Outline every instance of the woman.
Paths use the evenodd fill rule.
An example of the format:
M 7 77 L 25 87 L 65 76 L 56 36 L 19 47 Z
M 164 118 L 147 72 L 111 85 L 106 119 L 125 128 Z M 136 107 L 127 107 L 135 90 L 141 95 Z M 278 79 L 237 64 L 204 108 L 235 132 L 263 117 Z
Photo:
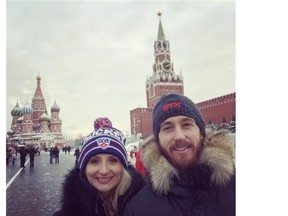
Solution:
M 62 203 L 62 209 L 54 214 L 54 216 L 105 216 L 120 215 L 123 211 L 124 206 L 128 200 L 142 188 L 146 183 L 143 177 L 132 167 L 127 164 L 127 153 L 125 147 L 125 137 L 118 129 L 111 127 L 106 126 L 98 128 L 86 137 L 81 148 L 77 167 L 71 170 L 67 176 L 64 185 Z

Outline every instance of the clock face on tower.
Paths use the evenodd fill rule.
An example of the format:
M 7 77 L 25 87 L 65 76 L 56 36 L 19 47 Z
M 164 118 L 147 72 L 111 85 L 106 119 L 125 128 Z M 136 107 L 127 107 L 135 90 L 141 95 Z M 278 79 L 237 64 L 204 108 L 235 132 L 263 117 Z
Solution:
M 171 65 L 170 61 L 166 60 L 164 60 L 162 64 L 162 67 L 165 72 L 169 71 L 171 69 Z

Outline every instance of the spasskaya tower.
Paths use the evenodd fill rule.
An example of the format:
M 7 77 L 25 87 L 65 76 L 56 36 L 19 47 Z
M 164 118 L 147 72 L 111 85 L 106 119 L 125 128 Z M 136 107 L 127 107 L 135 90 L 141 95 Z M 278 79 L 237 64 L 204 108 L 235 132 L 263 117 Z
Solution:
M 170 45 L 169 40 L 166 40 L 165 34 L 163 28 L 161 18 L 162 13 L 158 12 L 157 14 L 159 18 L 159 24 L 158 28 L 157 39 L 154 43 L 154 56 L 153 71 L 152 75 L 147 78 L 146 83 L 146 92 L 147 108 L 137 108 L 130 111 L 130 116 L 131 134 L 135 136 L 141 136 L 143 139 L 152 134 L 152 112 L 153 108 L 163 94 L 170 93 L 175 93 L 184 94 L 183 77 L 181 73 L 176 74 L 174 70 L 174 66 L 173 62 L 171 58 Z
M 180 70 L 180 74 L 176 74 L 174 71 L 174 65 L 171 59 L 170 46 L 169 40 L 166 40 L 161 20 L 162 13 L 158 11 L 159 23 L 158 32 L 156 41 L 154 41 L 154 55 L 153 74 L 146 81 L 146 88 L 147 108 L 153 108 L 161 96 L 166 93 L 170 93 L 174 92 L 175 93 L 184 94 L 183 85 L 183 78 Z

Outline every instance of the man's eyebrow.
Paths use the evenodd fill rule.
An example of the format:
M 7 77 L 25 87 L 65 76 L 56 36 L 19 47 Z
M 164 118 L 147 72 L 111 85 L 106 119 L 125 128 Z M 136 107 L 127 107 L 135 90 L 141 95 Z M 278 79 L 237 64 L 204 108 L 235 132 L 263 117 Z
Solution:
M 193 118 L 187 117 L 185 118 L 183 118 L 182 121 L 191 121 L 195 123 L 196 122 Z
M 160 127 L 163 126 L 172 124 L 172 122 L 170 121 L 165 121 L 161 123 L 160 126 Z

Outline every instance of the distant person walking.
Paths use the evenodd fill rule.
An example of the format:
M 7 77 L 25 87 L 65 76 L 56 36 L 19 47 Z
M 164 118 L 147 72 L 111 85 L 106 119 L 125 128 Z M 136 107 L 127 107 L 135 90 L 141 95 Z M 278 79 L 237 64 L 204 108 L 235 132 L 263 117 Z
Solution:
M 55 148 L 51 147 L 50 150 L 50 164 L 54 163 L 53 162 L 54 153 L 53 149 Z
M 6 149 L 6 164 L 9 165 L 9 160 L 11 156 L 11 150 L 10 149 Z
M 71 148 L 71 146 L 68 146 L 67 148 L 68 154 L 70 154 Z
M 56 146 L 53 151 L 53 152 L 55 159 L 55 163 L 59 163 L 59 150 L 57 146 Z
M 36 149 L 34 147 L 30 147 L 29 152 L 30 164 L 30 168 L 34 168 L 34 160 L 36 152 Z
M 26 148 L 25 147 L 21 147 L 20 150 L 20 166 L 21 168 L 25 168 L 25 163 L 27 152 Z
M 79 163 L 77 163 L 80 153 L 79 147 L 75 150 L 74 155 L 76 157 L 75 162 L 75 167 L 77 167 L 77 164 Z
M 17 153 L 15 149 L 12 149 L 11 153 L 12 159 L 12 165 L 16 164 L 15 163 L 15 161 L 17 157 L 16 153 Z

